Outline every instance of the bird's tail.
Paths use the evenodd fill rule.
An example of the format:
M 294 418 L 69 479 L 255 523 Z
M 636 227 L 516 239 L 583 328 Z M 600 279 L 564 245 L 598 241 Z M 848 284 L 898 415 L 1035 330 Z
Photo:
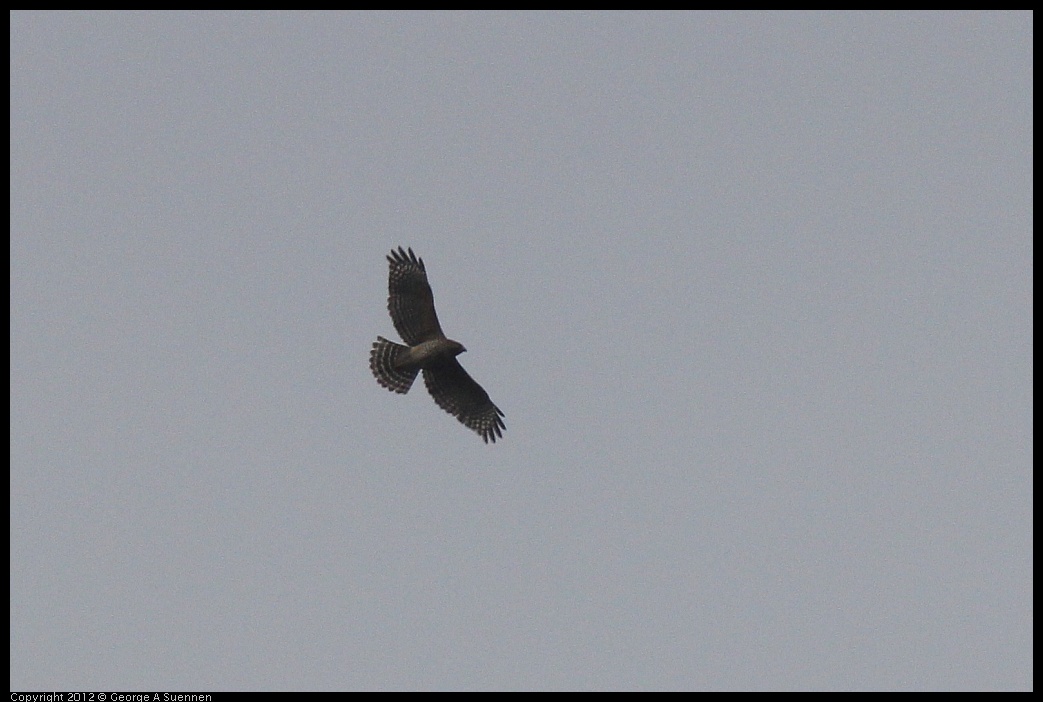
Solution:
M 400 368 L 398 362 L 402 356 L 409 351 L 408 347 L 392 342 L 380 336 L 373 345 L 370 358 L 370 367 L 379 384 L 392 391 L 403 394 L 407 393 L 419 373 L 419 367 L 407 368 Z

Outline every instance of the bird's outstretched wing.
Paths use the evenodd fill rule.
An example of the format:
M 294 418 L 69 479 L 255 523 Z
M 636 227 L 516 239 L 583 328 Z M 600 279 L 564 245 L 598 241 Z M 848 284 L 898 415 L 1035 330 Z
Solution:
M 457 418 L 463 424 L 479 434 L 486 443 L 495 441 L 502 436 L 505 425 L 501 417 L 505 416 L 490 399 L 485 390 L 473 380 L 454 357 L 453 359 L 424 367 L 424 380 L 429 392 L 440 407 Z
M 394 326 L 406 344 L 413 346 L 432 339 L 445 338 L 438 321 L 434 305 L 432 292 L 427 277 L 423 261 L 414 254 L 411 248 L 407 251 L 399 247 L 398 251 L 393 250 L 387 258 L 389 262 L 389 288 L 388 309 Z

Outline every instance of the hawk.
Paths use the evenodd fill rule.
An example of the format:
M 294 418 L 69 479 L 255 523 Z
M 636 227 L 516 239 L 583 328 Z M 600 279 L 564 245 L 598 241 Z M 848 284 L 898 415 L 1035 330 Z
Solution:
M 423 260 L 415 255 L 411 248 L 406 251 L 400 247 L 387 256 L 389 264 L 389 288 L 388 309 L 395 328 L 407 345 L 399 344 L 378 336 L 370 355 L 370 367 L 379 384 L 391 391 L 403 394 L 408 392 L 419 372 L 423 370 L 425 384 L 436 404 L 482 437 L 486 443 L 502 437 L 504 414 L 490 399 L 485 390 L 462 368 L 456 357 L 466 351 L 463 345 L 446 337 L 439 324 Z

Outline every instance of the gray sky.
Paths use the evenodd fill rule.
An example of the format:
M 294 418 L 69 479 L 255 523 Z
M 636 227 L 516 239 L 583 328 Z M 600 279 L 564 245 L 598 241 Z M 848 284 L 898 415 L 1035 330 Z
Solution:
M 11 21 L 11 688 L 114 691 L 137 689 L 1028 689 L 1032 687 L 1032 15 L 1026 13 L 836 14 L 13 13 Z M 405 397 L 380 388 L 368 370 L 368 351 L 377 334 L 397 338 L 386 310 L 388 250 L 401 244 L 425 258 L 444 330 L 469 348 L 460 360 L 507 415 L 504 441 L 489 446 L 438 408 L 419 384 Z

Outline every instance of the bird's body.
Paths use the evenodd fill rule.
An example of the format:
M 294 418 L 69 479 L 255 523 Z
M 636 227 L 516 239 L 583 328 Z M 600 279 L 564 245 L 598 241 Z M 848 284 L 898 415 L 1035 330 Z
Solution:
M 503 413 L 491 401 L 484 389 L 474 381 L 460 365 L 456 357 L 466 351 L 462 344 L 447 338 L 441 330 L 434 308 L 433 297 L 423 262 L 410 250 L 400 248 L 389 255 L 389 290 L 388 309 L 395 327 L 407 345 L 398 344 L 379 336 L 371 349 L 370 367 L 378 382 L 389 390 L 404 394 L 408 392 L 419 372 L 423 370 L 425 384 L 436 403 L 480 435 L 486 443 L 502 437 Z
M 448 361 L 467 350 L 457 342 L 447 339 L 436 339 L 423 342 L 409 348 L 407 358 L 403 359 L 405 363 L 414 364 L 420 368 L 431 363 L 439 361 Z

